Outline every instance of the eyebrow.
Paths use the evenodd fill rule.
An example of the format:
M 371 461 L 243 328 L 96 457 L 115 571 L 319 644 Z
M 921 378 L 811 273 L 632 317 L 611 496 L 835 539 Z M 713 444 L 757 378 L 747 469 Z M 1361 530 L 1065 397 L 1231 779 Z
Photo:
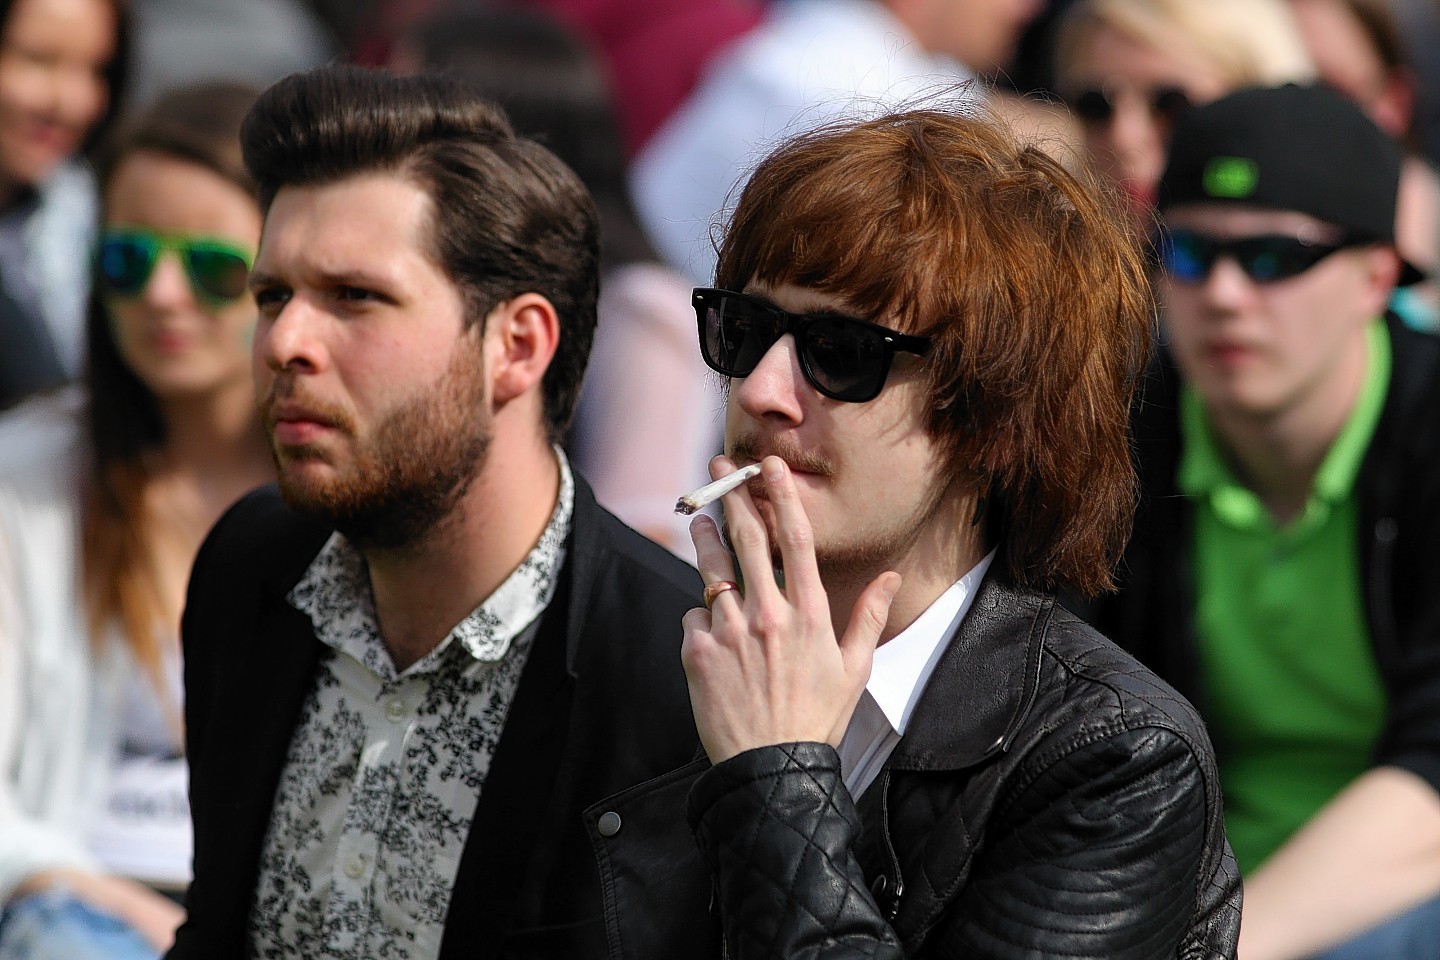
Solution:
M 801 310 L 789 310 L 777 304 L 769 296 L 756 292 L 747 292 L 743 294 L 759 301 L 776 310 L 781 312 L 799 316 L 813 316 L 834 317 L 869 322 L 866 318 L 848 310 L 817 303 Z
M 393 279 L 384 275 L 360 270 L 306 271 L 307 276 L 317 280 L 319 286 L 347 286 L 391 289 L 394 285 Z M 248 282 L 251 289 L 266 286 L 290 286 L 291 284 L 278 274 L 261 271 L 252 270 Z

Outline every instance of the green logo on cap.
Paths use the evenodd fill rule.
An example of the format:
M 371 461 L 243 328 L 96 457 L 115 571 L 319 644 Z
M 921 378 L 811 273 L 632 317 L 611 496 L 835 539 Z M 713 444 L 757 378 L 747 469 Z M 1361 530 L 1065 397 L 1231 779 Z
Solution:
M 1253 192 L 1258 180 L 1258 168 L 1255 162 L 1247 158 L 1235 157 L 1216 157 L 1207 164 L 1203 177 L 1203 186 L 1206 193 L 1213 197 L 1235 199 L 1245 198 Z

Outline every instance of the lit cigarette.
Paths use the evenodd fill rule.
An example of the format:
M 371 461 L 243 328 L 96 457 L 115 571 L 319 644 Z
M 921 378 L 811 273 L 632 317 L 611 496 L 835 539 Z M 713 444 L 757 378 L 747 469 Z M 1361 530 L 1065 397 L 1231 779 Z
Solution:
M 718 480 L 712 482 L 677 500 L 674 513 L 684 515 L 691 515 L 749 480 L 759 475 L 761 471 L 759 463 L 746 466 Z

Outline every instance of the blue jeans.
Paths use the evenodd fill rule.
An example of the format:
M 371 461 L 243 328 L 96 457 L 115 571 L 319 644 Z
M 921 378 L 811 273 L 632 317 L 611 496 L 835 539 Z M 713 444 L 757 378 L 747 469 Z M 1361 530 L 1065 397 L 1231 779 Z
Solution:
M 139 933 L 118 919 L 97 910 L 64 889 L 49 889 L 11 901 L 0 914 L 0 960 L 157 960 L 157 953 Z
M 1316 956 L 1312 960 L 1435 960 L 1440 957 L 1440 896 L 1383 922 L 1352 939 Z

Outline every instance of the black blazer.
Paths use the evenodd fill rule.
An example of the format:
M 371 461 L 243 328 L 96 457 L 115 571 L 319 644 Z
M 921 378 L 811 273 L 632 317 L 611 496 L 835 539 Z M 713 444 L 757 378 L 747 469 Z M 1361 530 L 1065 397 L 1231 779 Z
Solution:
M 599 799 L 688 762 L 699 749 L 679 655 L 682 613 L 699 603 L 699 574 L 598 507 L 587 484 L 577 475 L 573 529 L 559 588 L 540 625 L 476 810 L 453 890 L 440 957 L 603 956 L 605 941 L 598 877 L 580 811 Z M 247 925 L 273 799 L 300 709 L 311 689 L 317 665 L 330 651 L 315 638 L 309 620 L 284 599 L 332 532 L 289 511 L 272 485 L 249 495 L 223 516 L 201 549 L 193 571 L 182 629 L 185 662 L 186 730 L 195 849 L 188 913 L 169 958 L 240 958 L 248 954 Z

